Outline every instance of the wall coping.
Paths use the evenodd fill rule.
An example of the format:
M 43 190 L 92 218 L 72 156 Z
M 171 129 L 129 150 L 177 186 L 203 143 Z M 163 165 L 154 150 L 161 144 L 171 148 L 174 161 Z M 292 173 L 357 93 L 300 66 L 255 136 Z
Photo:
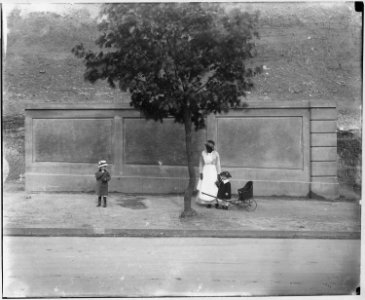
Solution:
M 26 105 L 25 110 L 96 110 L 113 110 L 117 109 L 128 110 L 136 110 L 128 104 L 124 103 L 111 103 L 89 102 L 86 103 L 76 103 L 72 104 L 68 103 L 34 103 Z M 298 101 L 246 101 L 248 106 L 237 107 L 236 109 L 243 109 L 270 108 L 274 109 L 287 108 L 337 108 L 336 103 L 334 103 L 329 101 L 317 100 L 318 101 L 310 100 Z
M 112 110 L 119 109 L 128 110 L 126 109 L 132 110 L 136 110 L 128 104 L 124 103 L 102 103 L 98 102 L 76 103 L 50 103 L 44 102 L 46 103 L 35 103 L 25 105 L 25 110 L 96 110 L 94 109 L 101 110 Z

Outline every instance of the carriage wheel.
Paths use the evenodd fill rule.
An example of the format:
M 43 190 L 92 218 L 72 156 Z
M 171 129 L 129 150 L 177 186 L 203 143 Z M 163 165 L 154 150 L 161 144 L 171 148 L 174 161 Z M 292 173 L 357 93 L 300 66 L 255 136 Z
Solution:
M 254 211 L 256 209 L 257 205 L 256 201 L 252 198 L 247 200 L 246 201 L 246 210 L 250 211 Z

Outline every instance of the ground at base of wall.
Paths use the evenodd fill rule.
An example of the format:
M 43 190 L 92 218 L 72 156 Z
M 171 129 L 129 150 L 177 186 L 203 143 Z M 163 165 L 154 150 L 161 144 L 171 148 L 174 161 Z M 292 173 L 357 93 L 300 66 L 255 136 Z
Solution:
M 340 184 L 339 187 L 339 193 L 340 195 L 339 200 L 348 201 L 357 201 L 361 199 L 361 187 L 356 187 L 348 185 Z
M 347 201 L 352 202 L 359 201 L 361 198 L 361 189 L 348 185 L 340 184 L 339 187 L 339 193 L 340 195 L 337 199 L 333 199 L 333 201 Z M 24 181 L 14 180 L 9 180 L 4 183 L 4 191 L 7 192 L 15 192 L 24 191 L 25 189 L 25 185 Z M 294 197 L 278 196 L 274 196 L 272 197 L 260 197 L 263 198 L 270 198 L 291 199 Z M 314 195 L 313 199 L 315 200 L 319 200 L 330 201 L 327 199 L 325 199 L 321 197 L 316 198 Z M 300 199 L 308 199 L 306 198 L 297 198 Z

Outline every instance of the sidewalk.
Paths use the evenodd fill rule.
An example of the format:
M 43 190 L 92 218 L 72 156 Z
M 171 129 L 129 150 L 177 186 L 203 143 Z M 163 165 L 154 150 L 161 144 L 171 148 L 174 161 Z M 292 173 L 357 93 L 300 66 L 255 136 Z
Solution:
M 323 238 L 356 239 L 360 238 L 360 229 L 361 206 L 356 202 L 334 202 L 292 198 L 283 199 L 279 198 L 265 198 L 255 197 L 258 206 L 254 213 L 232 207 L 228 210 L 201 207 L 192 202 L 193 208 L 198 212 L 198 216 L 190 219 L 178 219 L 183 207 L 183 196 L 173 195 L 138 195 L 110 194 L 107 208 L 96 208 L 96 198 L 95 194 L 71 193 L 40 193 L 27 195 L 23 190 L 14 192 L 4 192 L 3 199 L 3 235 L 38 236 L 122 236 L 157 237 L 225 237 L 274 238 Z

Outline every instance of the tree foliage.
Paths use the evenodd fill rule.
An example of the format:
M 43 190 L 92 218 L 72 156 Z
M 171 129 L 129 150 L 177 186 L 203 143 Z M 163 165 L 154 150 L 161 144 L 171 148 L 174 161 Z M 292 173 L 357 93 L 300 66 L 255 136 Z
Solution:
M 131 105 L 143 112 L 146 117 L 161 121 L 168 116 L 174 117 L 176 122 L 185 123 L 188 117 L 198 130 L 205 126 L 204 118 L 211 113 L 220 113 L 238 105 L 242 96 L 254 86 L 251 79 L 261 68 L 247 68 L 245 62 L 256 55 L 255 40 L 259 37 L 257 32 L 258 14 L 250 14 L 237 9 L 227 11 L 222 4 L 202 3 L 126 3 L 122 4 L 104 4 L 101 11 L 101 21 L 98 26 L 100 35 L 96 42 L 101 51 L 96 52 L 85 49 L 82 43 L 72 49 L 73 53 L 84 60 L 86 68 L 84 75 L 85 79 L 93 83 L 98 80 L 106 80 L 109 85 L 131 93 Z

